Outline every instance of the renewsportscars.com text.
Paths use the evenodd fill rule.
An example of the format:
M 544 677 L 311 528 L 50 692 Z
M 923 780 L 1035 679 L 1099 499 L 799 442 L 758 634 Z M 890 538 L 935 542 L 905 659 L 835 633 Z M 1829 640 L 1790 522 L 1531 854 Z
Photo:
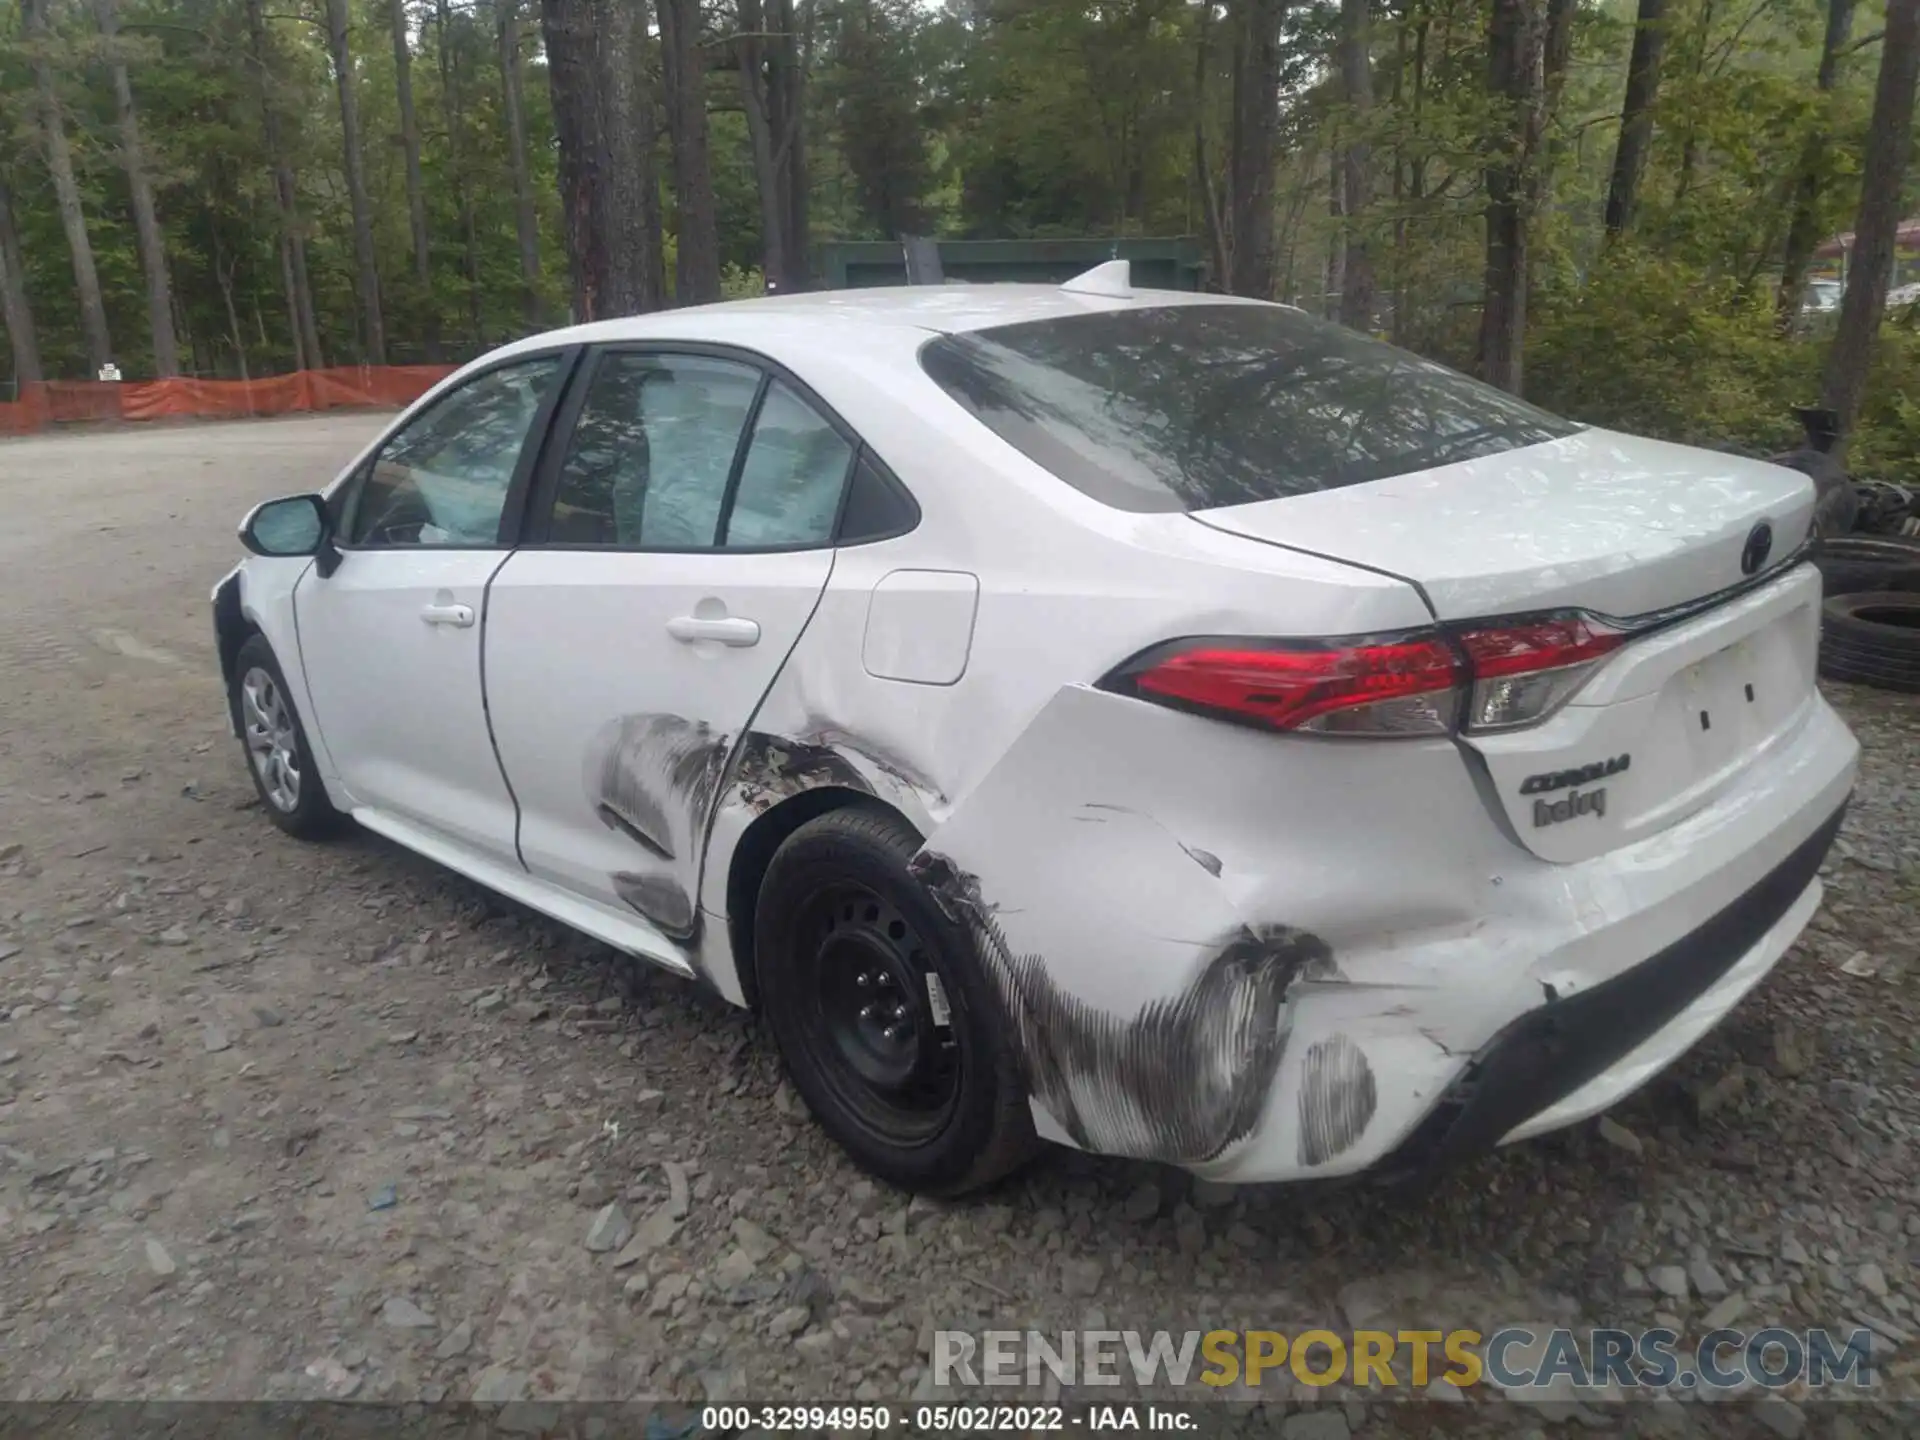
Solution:
M 1507 1391 L 1571 1385 L 1576 1388 L 1735 1390 L 1749 1386 L 1870 1389 L 1874 1381 L 1871 1331 L 1718 1330 L 1691 1344 L 1669 1329 L 1539 1329 L 1511 1326 L 1484 1333 L 1471 1330 L 1142 1331 L 936 1331 L 931 1378 L 936 1387 L 1037 1385 L 1162 1387 L 1199 1393 L 1271 1383 L 1422 1389 L 1436 1381 L 1464 1389 L 1488 1383 Z

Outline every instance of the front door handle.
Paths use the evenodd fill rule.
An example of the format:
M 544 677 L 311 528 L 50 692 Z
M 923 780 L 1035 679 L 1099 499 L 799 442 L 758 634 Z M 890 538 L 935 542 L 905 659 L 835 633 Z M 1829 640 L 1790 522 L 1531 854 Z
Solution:
M 668 633 L 674 638 L 686 643 L 708 640 L 735 647 L 747 647 L 757 644 L 761 634 L 759 625 L 753 620 L 738 617 L 706 618 L 691 616 L 679 616 L 668 620 L 666 626 Z
M 459 628 L 471 627 L 475 621 L 475 612 L 471 606 L 464 604 L 447 604 L 435 603 L 426 605 L 421 612 L 421 617 L 425 623 L 432 625 L 447 625 Z

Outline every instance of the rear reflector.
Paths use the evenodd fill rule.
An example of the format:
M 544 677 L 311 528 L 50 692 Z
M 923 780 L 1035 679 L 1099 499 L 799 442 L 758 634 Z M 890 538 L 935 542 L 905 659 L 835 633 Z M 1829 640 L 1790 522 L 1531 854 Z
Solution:
M 1475 628 L 1444 636 L 1436 631 L 1315 641 L 1203 638 L 1172 642 L 1146 651 L 1105 677 L 1100 688 L 1185 710 L 1277 730 L 1333 736 L 1399 737 L 1445 735 L 1463 723 L 1468 731 L 1516 728 L 1546 718 L 1580 687 L 1604 657 L 1624 643 L 1626 635 L 1586 616 L 1562 614 Z
M 1601 659 L 1625 644 L 1625 634 L 1576 613 L 1466 631 L 1457 637 L 1467 654 L 1474 678 L 1466 722 L 1470 732 L 1509 729 L 1534 723 L 1553 712 L 1584 684 Z
M 1229 640 L 1183 642 L 1148 652 L 1107 678 L 1107 688 L 1187 709 L 1281 730 L 1333 735 L 1434 735 L 1448 732 L 1457 709 L 1462 678 L 1455 654 L 1436 633 L 1320 644 Z

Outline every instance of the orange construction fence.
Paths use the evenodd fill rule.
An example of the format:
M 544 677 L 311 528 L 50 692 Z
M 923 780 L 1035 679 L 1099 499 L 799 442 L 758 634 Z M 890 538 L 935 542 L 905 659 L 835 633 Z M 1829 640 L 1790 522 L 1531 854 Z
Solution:
M 225 417 L 266 416 L 342 408 L 403 406 L 413 401 L 456 368 L 450 365 L 332 367 L 243 381 L 176 378 L 137 382 L 52 381 L 23 387 L 19 401 L 0 403 L 0 435 L 33 433 L 51 423 L 152 420 L 176 417 Z

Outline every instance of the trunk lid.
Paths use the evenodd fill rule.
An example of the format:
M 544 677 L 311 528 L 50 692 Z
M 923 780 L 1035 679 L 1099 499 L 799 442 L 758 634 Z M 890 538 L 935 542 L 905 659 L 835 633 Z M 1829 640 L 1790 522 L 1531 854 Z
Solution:
M 1576 608 L 1643 632 L 1601 661 L 1570 700 L 1537 724 L 1462 738 L 1489 800 L 1524 847 L 1550 862 L 1575 862 L 1645 839 L 1710 804 L 1799 729 L 1814 703 L 1821 589 L 1817 571 L 1806 565 L 1763 578 L 1806 540 L 1816 499 L 1806 475 L 1766 463 L 1592 429 L 1543 444 L 1344 489 L 1198 513 L 1195 518 L 1218 529 L 1386 572 L 1418 585 L 1443 625 Z M 1756 528 L 1771 530 L 1767 559 L 1753 567 Z
M 1372 482 L 1249 504 L 1193 512 L 1193 518 L 1218 529 L 1386 572 L 1419 585 L 1440 620 L 1457 620 L 1569 607 L 1622 617 L 1657 612 L 1733 586 L 1744 578 L 1741 557 L 1755 526 L 1764 520 L 1772 527 L 1770 565 L 1796 549 L 1806 538 L 1816 498 L 1808 476 L 1770 463 L 1590 428 L 1549 442 Z
M 1711 804 L 1765 758 L 1783 748 L 1813 712 L 1822 584 L 1814 566 L 1802 565 L 1773 581 L 1692 617 L 1637 638 L 1606 659 L 1570 701 L 1537 725 L 1462 739 L 1484 770 L 1487 788 L 1522 844 L 1544 860 L 1579 861 L 1649 837 Z

